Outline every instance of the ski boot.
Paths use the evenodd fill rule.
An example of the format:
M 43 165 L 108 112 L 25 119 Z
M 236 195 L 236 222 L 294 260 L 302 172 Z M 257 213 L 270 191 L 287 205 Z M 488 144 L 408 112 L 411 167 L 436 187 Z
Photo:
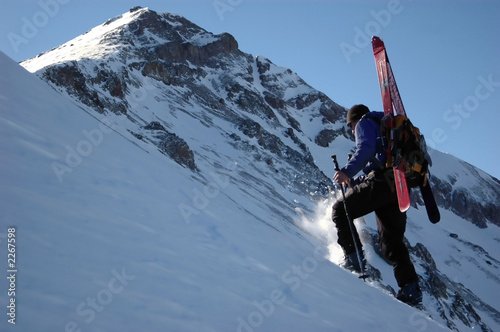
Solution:
M 366 271 L 366 260 L 363 254 L 361 254 L 361 262 L 362 266 L 361 267 L 356 253 L 356 252 L 350 254 L 345 256 L 345 261 L 343 265 L 344 268 L 353 272 L 360 274 L 365 271 Z
M 417 306 L 421 304 L 422 302 L 423 297 L 422 292 L 418 284 L 418 282 L 414 282 L 406 285 L 401 288 L 397 294 L 396 297 L 400 301 L 412 306 Z

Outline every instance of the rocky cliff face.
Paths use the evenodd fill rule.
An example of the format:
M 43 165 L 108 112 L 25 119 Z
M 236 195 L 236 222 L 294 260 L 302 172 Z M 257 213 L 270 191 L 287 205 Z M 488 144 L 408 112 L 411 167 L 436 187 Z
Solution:
M 332 189 L 330 178 L 333 172 L 329 156 L 333 149 L 348 152 L 354 147 L 352 139 L 345 131 L 345 109 L 306 83 L 291 70 L 279 67 L 264 57 L 254 57 L 239 50 L 236 40 L 228 34 L 213 35 L 180 16 L 137 7 L 57 48 L 23 63 L 25 67 L 97 114 L 120 120 L 115 129 L 144 149 L 154 147 L 174 161 L 208 180 L 213 169 L 222 169 L 230 160 L 239 160 L 237 169 L 226 170 L 227 179 L 240 184 L 242 190 L 254 191 L 258 200 L 290 227 L 295 227 L 289 217 L 290 202 L 280 195 L 284 190 L 297 196 L 294 203 L 311 212 L 311 203 L 328 197 Z M 499 226 L 500 182 L 470 165 L 436 152 L 434 156 L 436 165 L 446 165 L 435 170 L 431 179 L 437 200 L 442 210 L 448 210 L 484 229 L 490 222 Z M 485 303 L 461 284 L 451 280 L 436 268 L 431 254 L 421 243 L 409 248 L 424 272 L 424 290 L 436 298 L 439 315 L 450 328 L 457 329 L 462 325 L 490 330 L 476 311 L 487 312 L 495 321 L 500 321 L 500 312 Z M 491 270 L 500 269 L 500 263 L 488 255 L 486 250 L 476 245 L 469 256 L 491 276 Z M 414 206 L 423 209 L 421 200 L 417 193 L 413 193 Z M 376 234 L 367 234 L 366 240 L 376 247 Z M 475 246 L 449 234 L 465 248 Z M 258 176 L 252 175 L 245 169 L 252 169 Z
M 469 164 L 455 159 L 454 161 L 461 166 L 459 171 L 452 172 L 444 176 L 433 178 L 436 200 L 442 208 L 452 211 L 463 218 L 482 228 L 488 227 L 488 221 L 500 227 L 500 214 L 498 213 L 500 204 L 500 180 L 488 175 Z M 476 180 L 472 187 L 467 183 L 463 183 L 464 177 L 472 178 Z

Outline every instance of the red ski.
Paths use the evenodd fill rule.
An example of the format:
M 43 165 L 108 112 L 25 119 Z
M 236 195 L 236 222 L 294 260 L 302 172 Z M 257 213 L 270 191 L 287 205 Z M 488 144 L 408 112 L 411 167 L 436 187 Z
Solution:
M 382 97 L 385 116 L 385 124 L 386 128 L 393 128 L 393 121 L 394 114 L 407 116 L 392 70 L 383 41 L 379 38 L 373 35 L 372 43 L 379 80 Z M 403 212 L 409 208 L 410 202 L 409 190 L 407 186 L 404 169 L 405 162 L 404 157 L 394 169 L 394 175 L 400 210 Z M 420 185 L 420 189 L 429 219 L 433 223 L 437 223 L 440 219 L 440 213 L 428 180 L 425 184 Z M 388 146 L 387 151 L 387 157 L 392 159 L 391 152 L 392 146 Z M 391 145 L 395 143 L 392 139 Z
M 393 119 L 396 108 L 396 114 L 406 115 L 403 105 L 399 97 L 396 104 L 391 96 L 397 92 L 398 95 L 397 87 L 387 55 L 383 41 L 379 38 L 374 36 L 372 39 L 372 43 L 381 92 L 384 111 L 384 122 L 387 129 L 393 129 Z M 401 212 L 405 212 L 410 206 L 410 201 L 409 190 L 406 182 L 404 166 L 406 165 L 403 159 L 399 164 L 393 166 L 395 186 L 398 198 L 399 206 Z M 387 158 L 392 158 L 391 153 L 391 145 L 387 149 Z

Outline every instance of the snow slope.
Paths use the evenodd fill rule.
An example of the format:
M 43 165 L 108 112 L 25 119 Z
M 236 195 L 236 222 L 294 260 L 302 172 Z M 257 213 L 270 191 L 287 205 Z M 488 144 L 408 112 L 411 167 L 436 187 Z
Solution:
M 3 255 L 2 270 L 6 271 L 6 235 L 8 227 L 16 227 L 17 250 L 16 307 L 16 327 L 9 324 L 5 313 L 0 321 L 1 331 L 332 331 L 440 331 L 447 330 L 421 312 L 398 302 L 392 296 L 344 271 L 328 259 L 330 242 L 312 237 L 297 229 L 292 229 L 246 191 L 234 184 L 232 177 L 242 166 L 235 161 L 213 166 L 210 173 L 193 173 L 155 151 L 133 144 L 126 136 L 98 121 L 98 116 L 56 91 L 2 54 L 0 58 L 0 121 L 1 149 L 0 238 Z M 6 312 L 8 282 L 4 277 L 0 283 L 0 302 Z

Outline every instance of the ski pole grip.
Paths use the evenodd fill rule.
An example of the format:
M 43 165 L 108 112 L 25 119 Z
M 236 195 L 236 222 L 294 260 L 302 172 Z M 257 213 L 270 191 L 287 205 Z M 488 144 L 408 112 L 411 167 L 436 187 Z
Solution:
M 339 165 L 338 164 L 336 155 L 333 155 L 330 157 L 334 160 L 333 161 L 335 168 L 336 171 L 340 171 Z

